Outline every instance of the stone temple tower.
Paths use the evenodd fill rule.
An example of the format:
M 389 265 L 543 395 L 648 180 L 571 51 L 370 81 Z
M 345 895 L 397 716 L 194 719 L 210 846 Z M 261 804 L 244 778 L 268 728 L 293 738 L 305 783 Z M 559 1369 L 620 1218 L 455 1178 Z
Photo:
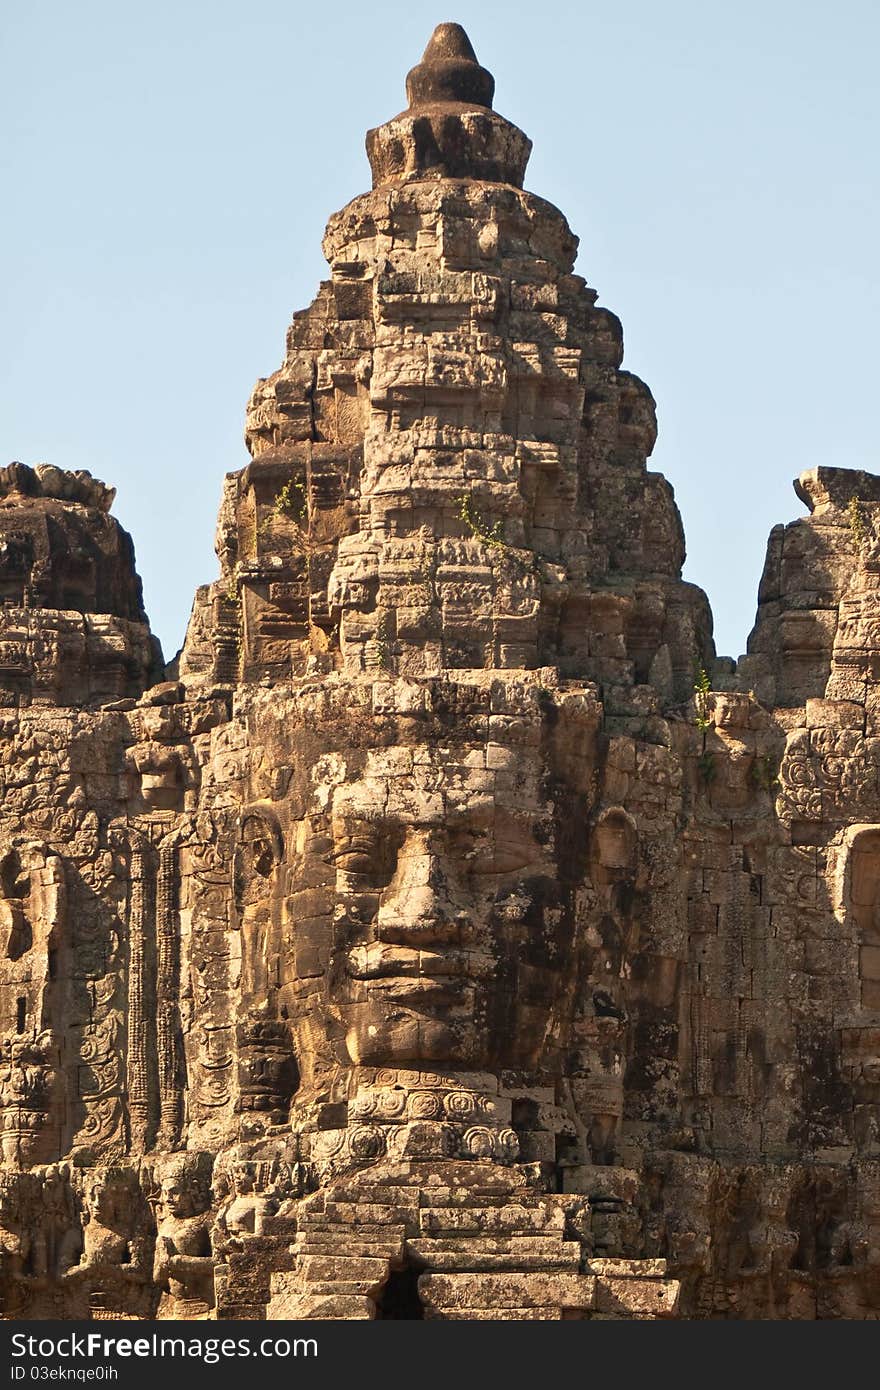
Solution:
M 366 136 L 374 187 L 331 218 L 323 244 L 331 276 L 292 324 L 282 367 L 255 387 L 247 412 L 248 467 L 226 478 L 217 536 L 221 578 L 199 590 L 180 659 L 159 673 L 126 540 L 105 515 L 104 486 L 84 476 L 12 467 L 0 503 L 1 650 L 21 653 L 1 670 L 6 798 L 1 813 L 0 1279 L 8 1317 L 533 1319 L 876 1316 L 880 1294 L 880 790 L 876 777 L 880 480 L 822 469 L 798 482 L 812 515 L 772 534 L 749 654 L 716 661 L 705 594 L 681 579 L 684 537 L 669 483 L 646 467 L 657 433 L 651 392 L 622 365 L 622 328 L 573 268 L 577 242 L 560 211 L 522 188 L 531 142 L 493 107 L 494 83 L 458 24 L 440 24 L 406 82 L 407 109 Z

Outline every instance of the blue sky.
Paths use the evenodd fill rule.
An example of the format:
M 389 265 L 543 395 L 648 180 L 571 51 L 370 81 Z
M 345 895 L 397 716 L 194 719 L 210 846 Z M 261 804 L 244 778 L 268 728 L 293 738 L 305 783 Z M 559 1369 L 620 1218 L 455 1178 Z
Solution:
M 629 0 L 626 6 L 563 3 L 383 4 L 155 0 L 147 7 L 120 0 L 33 0 L 0 9 L 1 344 L 0 349 L 0 458 L 88 469 L 119 489 L 114 511 L 134 536 L 148 611 L 168 657 L 180 646 L 195 586 L 217 575 L 212 539 L 223 474 L 247 462 L 242 440 L 243 408 L 254 381 L 279 366 L 291 312 L 309 303 L 326 268 L 319 247 L 327 216 L 370 185 L 363 133 L 404 107 L 404 78 L 440 20 L 458 19 L 496 79 L 496 106 L 534 139 L 527 187 L 561 207 L 581 241 L 578 269 L 624 322 L 627 367 L 646 379 L 658 401 L 660 437 L 651 463 L 673 482 L 688 537 L 686 577 L 708 590 L 720 652 L 744 651 L 769 527 L 803 513 L 790 482 L 804 467 L 835 465 L 879 471 L 875 325 L 880 317 L 877 56 L 880 46 L 880 7 L 872 0 L 741 3 Z

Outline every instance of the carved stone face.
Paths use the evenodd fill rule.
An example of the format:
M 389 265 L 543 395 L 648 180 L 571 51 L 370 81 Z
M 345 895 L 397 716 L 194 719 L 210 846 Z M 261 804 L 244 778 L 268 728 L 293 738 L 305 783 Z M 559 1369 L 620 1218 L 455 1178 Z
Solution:
M 163 1179 L 161 1186 L 161 1206 L 164 1215 L 180 1219 L 188 1218 L 196 1213 L 197 1207 L 191 1186 L 176 1174 Z
M 720 730 L 731 731 L 748 728 L 750 709 L 750 701 L 748 697 L 743 695 L 727 693 L 716 695 L 713 714 L 715 727 Z
M 235 1193 L 240 1196 L 251 1193 L 255 1187 L 255 1177 L 253 1165 L 246 1163 L 237 1163 L 232 1168 L 232 1180 Z
M 122 1186 L 120 1182 L 109 1180 L 93 1184 L 88 1193 L 87 1202 L 90 1215 L 95 1222 L 103 1226 L 113 1227 L 119 1223 L 127 1209 L 131 1209 L 132 1201 L 131 1192 Z
M 576 793 L 564 790 L 549 794 L 550 771 L 541 748 L 474 744 L 454 747 L 402 746 L 369 752 L 359 765 L 338 757 L 332 799 L 323 814 L 303 823 L 290 903 L 295 959 L 290 1013 L 304 1076 L 311 1057 L 332 1045 L 338 1060 L 364 1065 L 422 1064 L 483 1069 L 551 1067 L 561 1045 L 577 971 L 576 890 L 586 864 L 586 822 Z M 584 830 L 575 850 L 560 849 L 579 819 Z M 308 905 L 310 921 L 299 915 Z

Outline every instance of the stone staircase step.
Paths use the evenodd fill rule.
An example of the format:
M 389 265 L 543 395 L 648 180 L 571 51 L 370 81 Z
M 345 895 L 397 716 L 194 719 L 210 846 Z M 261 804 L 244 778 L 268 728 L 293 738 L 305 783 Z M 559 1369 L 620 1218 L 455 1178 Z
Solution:
M 494 1272 L 509 1270 L 514 1272 L 579 1273 L 579 1257 L 577 1251 L 571 1259 L 562 1258 L 558 1253 L 554 1255 L 489 1253 L 479 1254 L 448 1249 L 444 1251 L 435 1252 L 430 1261 L 431 1272 L 443 1273 Z
M 333 1200 L 326 1203 L 325 1216 L 328 1221 L 355 1226 L 360 1230 L 365 1225 L 387 1225 L 414 1224 L 418 1209 L 387 1204 L 351 1202 L 340 1202 Z
M 317 1297 L 342 1296 L 377 1297 L 381 1289 L 383 1281 L 377 1284 L 367 1280 L 328 1279 L 311 1281 L 304 1285 L 302 1291 L 302 1297 L 307 1298 Z
M 335 1183 L 333 1189 L 332 1202 L 355 1202 L 359 1207 L 365 1204 L 384 1206 L 391 1205 L 415 1210 L 419 1208 L 421 1193 L 419 1188 L 385 1184 L 357 1183 Z
M 425 1191 L 422 1204 L 426 1204 L 425 1199 L 429 1198 L 431 1208 L 450 1207 L 490 1207 L 494 1209 L 500 1206 L 521 1205 L 544 1210 L 549 1194 L 538 1194 L 531 1190 L 511 1188 L 510 1184 L 496 1184 L 485 1177 L 482 1182 L 475 1179 L 473 1188 L 464 1184 L 454 1186 L 436 1185 Z
M 296 1273 L 301 1282 L 322 1281 L 334 1281 L 341 1277 L 351 1281 L 384 1282 L 389 1273 L 389 1263 L 388 1258 L 315 1256 L 311 1255 L 301 1257 Z
M 346 1222 L 321 1220 L 306 1226 L 300 1226 L 295 1240 L 335 1240 L 344 1241 L 356 1236 L 358 1240 L 370 1243 L 387 1245 L 403 1239 L 407 1227 L 401 1222 L 388 1222 L 388 1225 L 374 1226 L 361 1226 L 359 1221 L 353 1226 Z
M 596 1302 L 596 1278 L 576 1273 L 555 1273 L 551 1279 L 541 1272 L 531 1273 L 509 1271 L 497 1274 L 441 1273 L 423 1275 L 419 1282 L 419 1290 L 424 1303 L 434 1311 L 446 1314 L 457 1310 L 469 1313 L 476 1309 L 519 1308 L 523 1307 L 592 1310 Z
M 403 1236 L 396 1240 L 361 1240 L 358 1235 L 357 1240 L 350 1237 L 333 1239 L 320 1237 L 308 1238 L 296 1244 L 295 1251 L 300 1257 L 313 1256 L 326 1256 L 338 1259 L 368 1257 L 395 1259 L 401 1255 L 404 1243 Z
M 425 1310 L 425 1320 L 465 1320 L 469 1321 L 488 1320 L 561 1320 L 562 1316 L 559 1309 L 532 1307 L 501 1307 L 493 1309 L 473 1309 L 466 1311 L 451 1309 L 440 1312 Z
M 459 1238 L 464 1234 L 484 1235 L 518 1233 L 546 1236 L 557 1230 L 561 1238 L 564 1227 L 564 1214 L 540 1207 L 534 1208 L 523 1205 L 507 1205 L 489 1209 L 475 1209 L 464 1206 L 437 1209 L 433 1206 L 418 1213 L 421 1231 L 435 1236 L 447 1232 Z
M 272 1300 L 267 1311 L 267 1320 L 303 1319 L 308 1320 L 367 1320 L 375 1317 L 375 1306 L 372 1300 L 363 1295 L 331 1293 L 303 1297 L 287 1293 Z
M 468 1251 L 481 1254 L 501 1254 L 510 1253 L 518 1257 L 528 1254 L 556 1256 L 567 1260 L 572 1257 L 579 1260 L 581 1247 L 579 1241 L 568 1241 L 552 1236 L 514 1234 L 510 1237 L 485 1235 L 469 1237 L 464 1241 L 444 1236 L 434 1237 L 426 1235 L 408 1238 L 406 1243 L 409 1250 L 428 1256 L 445 1251 L 461 1251 L 465 1243 Z M 591 1268 L 590 1272 L 601 1272 Z

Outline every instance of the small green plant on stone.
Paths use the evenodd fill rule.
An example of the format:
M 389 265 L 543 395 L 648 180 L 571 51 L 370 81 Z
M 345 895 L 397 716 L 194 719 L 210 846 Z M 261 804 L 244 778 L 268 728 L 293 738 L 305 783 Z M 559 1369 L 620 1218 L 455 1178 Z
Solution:
M 695 710 L 695 719 L 696 727 L 704 732 L 711 726 L 711 712 L 710 708 L 711 692 L 711 683 L 707 672 L 700 662 L 695 662 L 694 669 L 694 682 L 693 686 Z
M 503 529 L 502 522 L 498 520 L 490 527 L 479 511 L 470 493 L 465 493 L 458 500 L 458 514 L 460 518 L 468 528 L 472 536 L 491 546 L 502 549 L 506 548 L 503 538 Z
M 307 509 L 307 499 L 305 483 L 302 479 L 291 478 L 284 484 L 276 495 L 273 504 L 273 512 L 279 516 L 289 516 L 299 523 L 305 517 Z
M 431 567 L 424 553 L 414 556 L 413 562 L 414 566 L 413 575 L 413 580 L 417 583 L 425 585 L 429 585 L 433 579 L 433 575 Z
M 233 611 L 235 657 L 237 666 L 240 670 L 243 654 L 242 613 L 242 602 L 234 575 L 227 579 L 225 587 L 222 592 L 225 601 Z
M 387 610 L 383 610 L 380 614 L 375 631 L 374 642 L 377 666 L 381 669 L 389 669 L 391 665 L 391 657 L 389 644 L 390 630 L 390 622 Z
M 750 777 L 755 786 L 770 793 L 775 792 L 780 787 L 779 770 L 777 763 L 768 755 L 758 755 L 755 759 L 750 770 Z
M 850 532 L 854 543 L 857 549 L 861 550 L 867 538 L 867 530 L 861 502 L 856 496 L 852 496 L 847 505 L 847 513 Z
M 697 767 L 699 775 L 703 783 L 708 787 L 715 779 L 717 772 L 715 757 L 711 752 L 704 751 L 697 760 Z

